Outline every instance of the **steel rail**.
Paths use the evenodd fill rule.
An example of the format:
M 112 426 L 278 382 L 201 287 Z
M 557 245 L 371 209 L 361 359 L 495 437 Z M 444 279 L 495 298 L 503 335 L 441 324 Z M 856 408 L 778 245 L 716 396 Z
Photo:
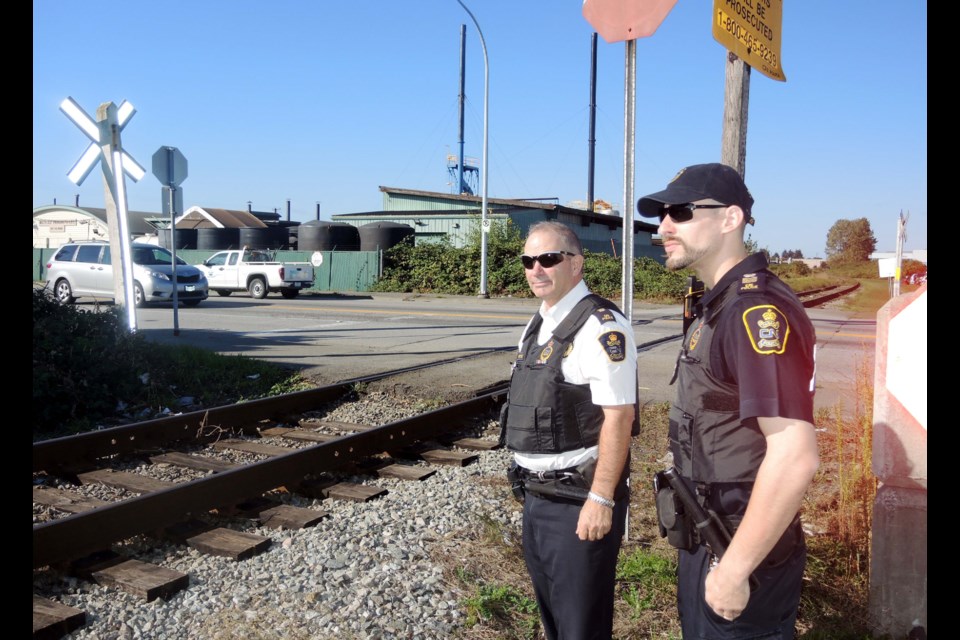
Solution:
M 466 417 L 497 406 L 507 389 L 505 383 L 474 398 L 407 419 L 302 449 L 158 491 L 33 526 L 33 568 L 37 568 L 78 558 L 103 549 L 111 543 L 136 535 L 160 530 L 195 514 L 201 514 L 216 508 L 232 505 L 281 486 L 294 486 L 307 476 L 333 470 L 383 451 L 393 451 L 456 430 Z
M 33 471 L 53 471 L 81 463 L 93 463 L 102 458 L 165 447 L 180 442 L 204 443 L 222 436 L 215 427 L 224 426 L 249 431 L 265 420 L 283 420 L 287 417 L 317 408 L 328 402 L 341 398 L 357 384 L 368 383 L 402 373 L 463 360 L 502 350 L 494 349 L 469 356 L 463 356 L 356 378 L 312 389 L 201 410 L 74 435 L 40 441 L 33 444 Z

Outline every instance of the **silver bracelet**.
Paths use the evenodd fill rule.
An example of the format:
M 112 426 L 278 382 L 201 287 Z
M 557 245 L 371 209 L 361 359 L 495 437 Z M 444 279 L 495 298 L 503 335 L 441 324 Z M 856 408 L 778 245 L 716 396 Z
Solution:
M 587 498 L 605 507 L 613 509 L 615 505 L 615 502 L 591 491 L 589 491 Z

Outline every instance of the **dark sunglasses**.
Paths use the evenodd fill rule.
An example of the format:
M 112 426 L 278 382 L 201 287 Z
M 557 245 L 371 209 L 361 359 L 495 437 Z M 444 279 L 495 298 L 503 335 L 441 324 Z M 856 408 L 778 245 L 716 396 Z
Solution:
M 687 204 L 667 205 L 663 206 L 658 214 L 661 223 L 668 214 L 675 223 L 683 223 L 691 220 L 696 209 L 708 209 L 725 208 L 729 206 L 724 204 L 703 204 L 685 203 Z
M 536 262 L 539 262 L 543 268 L 550 268 L 562 262 L 564 255 L 571 256 L 576 256 L 577 254 L 562 250 L 560 251 L 548 251 L 536 256 L 521 255 L 520 258 L 525 270 L 533 269 Z

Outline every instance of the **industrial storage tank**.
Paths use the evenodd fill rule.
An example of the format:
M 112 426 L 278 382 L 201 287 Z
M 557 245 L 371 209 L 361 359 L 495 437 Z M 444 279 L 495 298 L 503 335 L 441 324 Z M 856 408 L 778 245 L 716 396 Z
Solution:
M 360 249 L 360 233 L 355 226 L 345 223 L 316 220 L 303 223 L 299 226 L 298 239 L 298 251 L 330 251 L 334 250 L 347 251 L 355 251 Z
M 297 250 L 297 233 L 300 223 L 293 221 L 277 221 L 275 224 L 269 225 L 276 235 L 276 247 L 282 249 Z
M 282 243 L 277 232 L 278 228 L 274 227 L 259 228 L 253 227 L 243 227 L 238 229 L 239 246 L 251 249 L 277 249 Z M 284 239 L 286 238 L 286 234 L 284 230 Z
M 239 241 L 239 229 L 235 228 L 199 228 L 197 231 L 197 250 L 213 250 L 215 251 L 240 248 Z
M 359 230 L 361 251 L 369 251 L 386 250 L 408 238 L 412 238 L 415 234 L 414 228 L 407 224 L 391 222 L 372 222 L 361 226 Z
M 197 228 L 178 229 L 174 229 L 174 243 L 176 250 L 193 249 L 197 249 Z M 171 249 L 170 237 L 171 229 L 159 229 L 158 236 L 159 245 L 164 248 Z

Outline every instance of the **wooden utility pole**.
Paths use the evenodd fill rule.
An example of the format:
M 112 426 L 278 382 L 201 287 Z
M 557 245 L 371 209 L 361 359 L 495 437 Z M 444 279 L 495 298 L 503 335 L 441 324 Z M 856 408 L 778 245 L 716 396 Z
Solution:
M 749 98 L 750 75 L 751 67 L 732 52 L 728 52 L 726 58 L 724 107 L 721 154 L 721 162 L 737 170 L 741 177 L 745 180 L 745 164 Z

